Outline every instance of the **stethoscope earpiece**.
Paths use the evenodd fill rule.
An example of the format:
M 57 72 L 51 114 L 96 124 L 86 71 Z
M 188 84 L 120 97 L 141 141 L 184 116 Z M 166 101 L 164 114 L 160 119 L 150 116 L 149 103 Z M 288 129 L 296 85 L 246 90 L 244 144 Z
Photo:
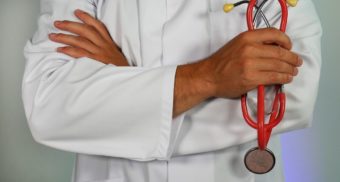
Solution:
M 298 1 L 299 0 L 287 0 L 287 4 L 292 7 L 295 7 L 297 5 Z
M 228 3 L 224 5 L 223 8 L 224 12 L 227 13 L 228 13 L 233 10 L 235 6 L 233 5 L 235 4 L 232 4 Z

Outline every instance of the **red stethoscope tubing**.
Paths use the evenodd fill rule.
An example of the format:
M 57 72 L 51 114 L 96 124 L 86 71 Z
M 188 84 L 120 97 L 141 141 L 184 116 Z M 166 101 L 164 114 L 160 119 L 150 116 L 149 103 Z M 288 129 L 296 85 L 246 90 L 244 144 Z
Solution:
M 257 89 L 257 122 L 254 122 L 249 115 L 247 107 L 247 94 L 244 94 L 241 98 L 242 113 L 245 120 L 252 128 L 257 129 L 258 137 L 258 145 L 261 150 L 265 150 L 267 145 L 270 138 L 271 133 L 272 129 L 280 123 L 284 116 L 286 101 L 285 95 L 282 91 L 282 85 L 275 85 L 276 94 L 273 103 L 272 110 L 269 121 L 266 125 L 265 120 L 265 85 L 259 85 Z M 282 12 L 280 30 L 285 33 L 286 29 L 288 16 L 288 8 L 285 0 L 278 0 L 280 4 Z M 253 11 L 255 7 L 257 0 L 250 0 L 247 11 L 247 22 L 248 30 L 254 30 L 253 19 Z

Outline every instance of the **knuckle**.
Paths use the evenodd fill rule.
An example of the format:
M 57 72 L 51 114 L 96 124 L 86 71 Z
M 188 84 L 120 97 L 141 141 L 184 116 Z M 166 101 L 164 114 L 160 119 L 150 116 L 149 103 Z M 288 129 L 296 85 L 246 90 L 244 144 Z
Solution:
M 55 38 L 55 41 L 64 43 L 68 41 L 69 39 L 69 37 L 67 35 L 63 34 L 57 34 Z
M 82 18 L 87 21 L 91 19 L 91 15 L 87 12 L 84 11 L 82 15 L 83 15 Z
M 85 29 L 91 31 L 93 30 L 93 26 L 92 26 L 88 24 L 84 24 Z
M 74 50 L 73 47 L 67 46 L 69 47 L 65 47 L 65 50 L 68 52 L 70 52 Z
M 251 38 L 250 37 L 251 32 L 247 31 L 240 33 L 239 36 L 240 40 L 245 42 L 249 42 L 247 41 Z
M 83 51 L 82 53 L 84 57 L 93 58 L 94 56 L 94 55 L 86 51 Z
M 250 54 L 254 51 L 255 47 L 255 46 L 251 44 L 247 44 L 243 46 L 242 45 L 241 56 L 245 57 L 243 56 L 249 56 L 249 54 Z
M 77 35 L 79 36 L 74 36 L 74 40 L 75 39 L 80 42 L 86 42 L 87 40 L 88 39 L 82 36 Z
M 70 26 L 71 22 L 67 20 L 63 20 L 61 26 L 62 24 L 64 28 L 66 28 Z
M 243 88 L 248 88 L 252 87 L 256 85 L 255 75 L 251 72 L 247 71 L 249 72 L 245 72 L 244 71 L 243 76 L 241 80 L 241 86 L 243 86 Z
M 251 72 L 246 69 L 243 69 L 241 72 L 241 79 L 245 85 L 247 83 L 250 81 L 251 81 L 252 77 L 252 76 Z
M 80 42 L 79 36 L 70 36 L 72 35 L 67 36 L 65 35 L 63 39 L 64 39 L 65 42 L 69 44 L 76 43 Z
M 253 65 L 253 61 L 249 58 L 245 58 L 242 62 L 242 67 L 245 72 L 248 72 Z
M 276 28 L 274 27 L 270 27 L 269 29 L 270 33 L 276 37 L 277 35 L 277 37 L 282 36 L 282 32 Z
M 271 73 L 269 75 L 268 73 L 268 78 L 266 79 L 271 80 L 268 82 L 273 83 L 282 83 L 280 80 L 279 76 L 277 74 Z
M 284 70 L 286 68 L 287 68 L 285 64 L 283 63 L 278 59 L 272 59 L 271 65 L 272 63 L 273 67 L 273 70 L 281 70 L 279 69 Z
M 57 37 L 58 41 L 60 41 L 64 42 L 69 40 L 69 37 L 67 35 L 63 34 L 59 34 Z
M 93 58 L 96 57 L 97 58 L 101 56 L 101 54 L 98 54 L 91 52 L 86 51 L 88 56 L 89 57 Z
M 272 74 L 271 79 L 273 84 L 283 84 L 287 82 L 284 80 L 282 75 L 278 74 Z
M 96 28 L 93 26 L 89 26 L 89 30 L 92 34 L 96 34 L 97 32 Z
M 252 45 L 248 44 L 243 47 L 243 52 L 246 53 L 250 53 L 253 49 Z
M 79 31 L 82 33 L 87 31 L 91 29 L 91 26 L 88 24 L 81 24 L 79 28 L 81 28 L 82 31 Z
M 251 87 L 248 83 L 247 81 L 243 80 L 241 80 L 241 81 L 238 86 L 240 86 L 238 87 L 242 90 L 247 90 L 247 88 Z
M 82 17 L 82 21 L 86 23 L 86 25 L 91 22 L 91 20 L 87 14 L 84 14 Z
M 282 83 L 282 79 L 281 79 L 279 74 L 273 73 L 269 73 L 268 76 L 269 80 L 271 80 L 271 82 L 276 83 Z
M 239 85 L 241 88 L 245 88 L 248 87 L 248 81 L 245 77 L 241 77 L 241 79 L 239 83 Z
M 80 36 L 76 36 L 78 37 L 74 37 L 74 40 L 76 43 L 87 44 L 87 43 L 86 39 Z
M 290 65 L 285 63 L 277 62 L 275 65 L 275 70 L 279 70 L 280 72 L 285 73 L 291 74 L 293 71 L 293 67 Z
M 276 46 L 276 53 L 279 58 L 281 58 L 285 56 L 285 52 L 284 49 L 279 46 Z
M 285 83 L 289 83 L 291 80 L 291 76 L 287 74 L 282 74 L 281 77 L 282 82 Z
M 96 24 L 103 28 L 106 27 L 104 23 L 101 21 L 97 19 L 95 19 Z

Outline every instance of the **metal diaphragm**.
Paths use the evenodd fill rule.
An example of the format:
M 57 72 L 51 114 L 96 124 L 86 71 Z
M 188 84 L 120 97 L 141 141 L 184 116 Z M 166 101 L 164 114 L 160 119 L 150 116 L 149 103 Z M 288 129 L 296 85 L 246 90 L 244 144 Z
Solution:
M 249 150 L 246 154 L 244 160 L 245 165 L 248 170 L 253 173 L 258 174 L 263 174 L 267 173 L 273 169 L 276 161 L 273 152 L 268 149 L 262 150 L 261 150 L 257 147 L 254 148 Z

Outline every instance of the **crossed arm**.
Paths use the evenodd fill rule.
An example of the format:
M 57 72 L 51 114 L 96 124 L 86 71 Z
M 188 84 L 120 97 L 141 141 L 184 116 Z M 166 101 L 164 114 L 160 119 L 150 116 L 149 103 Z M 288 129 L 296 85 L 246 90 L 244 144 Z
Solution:
M 236 98 L 253 89 L 258 85 L 283 84 L 290 83 L 298 73 L 298 67 L 302 65 L 302 59 L 295 53 L 291 51 L 292 44 L 288 36 L 276 29 L 271 28 L 257 30 L 250 32 L 245 32 L 236 37 L 212 55 L 204 59 L 191 64 L 177 66 L 175 81 L 174 94 L 173 118 L 186 111 L 205 100 L 212 97 L 231 98 Z M 49 38 L 53 41 L 65 44 L 65 47 L 59 47 L 57 51 L 75 58 L 88 57 L 106 64 L 113 64 L 117 66 L 129 66 L 127 61 L 121 50 L 112 39 L 105 25 L 99 20 L 80 10 L 76 10 L 75 14 L 83 23 L 68 21 L 57 21 L 53 24 L 59 29 L 73 33 L 76 35 L 50 33 Z
M 238 109 L 231 98 L 236 98 L 260 84 L 290 83 L 293 76 L 295 81 L 285 86 L 288 104 L 285 119 L 273 132 L 274 134 L 308 126 L 310 123 L 316 96 L 321 64 L 320 49 L 321 26 L 311 0 L 300 2 L 299 7 L 290 10 L 290 16 L 294 17 L 287 29 L 288 36 L 275 29 L 263 29 L 242 33 L 231 40 L 214 53 L 191 64 L 181 65 L 166 65 L 159 67 L 148 67 L 130 66 L 131 62 L 129 56 L 140 61 L 141 55 L 128 54 L 124 51 L 131 48 L 138 49 L 139 42 L 132 47 L 121 47 L 124 55 L 109 35 L 118 39 L 121 34 L 113 28 L 109 34 L 104 24 L 94 18 L 97 9 L 96 0 L 72 1 L 42 0 L 41 13 L 38 22 L 38 28 L 33 37 L 27 42 L 24 52 L 26 63 L 22 86 L 22 94 L 26 117 L 33 136 L 38 143 L 65 151 L 124 158 L 144 161 L 155 160 L 167 160 L 172 156 L 213 151 L 243 143 L 255 138 L 251 129 L 243 123 Z M 209 97 L 218 97 L 207 106 L 216 106 L 223 103 L 223 107 L 216 107 L 214 112 L 202 112 L 215 121 L 208 122 L 194 118 L 184 120 L 184 112 Z M 112 19 L 112 26 L 117 26 L 117 30 L 132 28 L 120 21 L 136 20 L 137 14 L 132 15 L 125 11 L 113 11 L 115 14 L 108 14 Z M 135 32 L 125 32 L 126 37 L 122 37 L 121 41 L 137 41 Z M 278 23 L 279 12 L 270 8 L 267 13 L 272 17 L 271 22 Z M 218 121 L 216 111 L 236 119 L 232 121 Z M 76 16 L 72 14 L 78 7 L 88 13 L 75 12 Z M 301 61 L 294 52 L 298 52 L 299 56 L 303 58 L 304 66 L 300 67 Z M 181 127 L 183 122 L 194 127 L 191 128 Z M 109 8 L 119 7 L 114 0 Z M 50 41 L 46 35 L 50 33 L 59 33 L 50 35 Z M 185 137 L 181 138 L 180 132 L 185 132 Z M 201 130 L 208 123 L 212 125 Z M 233 133 L 236 127 L 238 135 Z M 249 95 L 249 100 L 254 98 Z M 58 48 L 58 53 L 54 50 Z

